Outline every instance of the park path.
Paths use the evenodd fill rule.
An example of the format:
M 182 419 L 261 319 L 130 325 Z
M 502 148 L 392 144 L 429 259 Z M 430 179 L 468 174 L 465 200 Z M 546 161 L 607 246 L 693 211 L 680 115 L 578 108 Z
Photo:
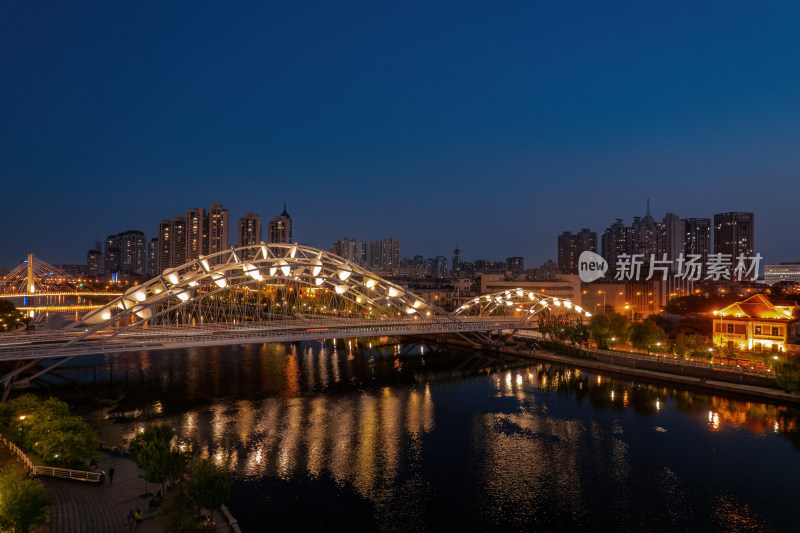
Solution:
M 113 467 L 115 471 L 113 482 L 109 482 L 108 473 L 103 485 L 97 485 L 65 480 L 40 477 L 53 498 L 53 503 L 50 510 L 50 523 L 49 532 L 54 533 L 110 533 L 134 531 L 141 533 L 154 533 L 159 531 L 155 518 L 156 509 L 147 507 L 148 496 L 144 496 L 145 488 L 144 473 L 131 458 L 104 453 L 97 461 L 100 468 L 107 473 Z M 128 523 L 127 518 L 129 511 L 140 509 L 144 519 L 138 528 Z M 221 513 L 215 512 L 213 518 L 217 525 L 219 532 L 230 532 L 231 530 Z M 160 485 L 147 483 L 147 492 L 155 493 L 160 489 Z

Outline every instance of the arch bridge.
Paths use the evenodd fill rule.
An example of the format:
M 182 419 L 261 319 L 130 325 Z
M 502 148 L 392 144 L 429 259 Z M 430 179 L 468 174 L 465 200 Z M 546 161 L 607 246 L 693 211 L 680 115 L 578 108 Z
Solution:
M 133 287 L 120 296 L 64 328 L 33 334 L 16 334 L 0 336 L 0 362 L 16 362 L 0 379 L 6 397 L 12 386 L 23 386 L 58 366 L 80 355 L 270 342 L 287 342 L 341 338 L 435 334 L 456 334 L 474 343 L 492 344 L 489 334 L 494 331 L 535 327 L 535 316 L 545 309 L 589 317 L 589 313 L 568 301 L 518 289 L 477 297 L 451 314 L 400 286 L 332 253 L 299 244 L 259 244 L 230 249 L 198 258 Z M 46 361 L 54 361 L 48 365 L 37 368 Z

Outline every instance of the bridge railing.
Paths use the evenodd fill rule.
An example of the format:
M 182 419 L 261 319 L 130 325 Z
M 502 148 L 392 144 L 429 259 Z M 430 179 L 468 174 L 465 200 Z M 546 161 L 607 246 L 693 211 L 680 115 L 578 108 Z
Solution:
M 88 482 L 102 483 L 104 474 L 101 472 L 92 472 L 63 468 L 35 465 L 25 453 L 15 444 L 4 437 L 0 436 L 0 441 L 9 448 L 12 454 L 18 457 L 32 476 L 44 476 Z
M 211 324 L 194 327 L 187 326 L 163 327 L 124 333 L 115 337 L 109 337 L 113 332 L 98 332 L 97 336 L 88 338 L 78 343 L 64 347 L 58 344 L 59 340 L 52 337 L 39 343 L 34 336 L 27 338 L 29 342 L 0 344 L 0 360 L 14 360 L 72 356 L 98 353 L 134 351 L 148 349 L 260 342 L 283 342 L 359 336 L 375 336 L 432 333 L 480 332 L 517 326 L 513 319 L 493 318 L 467 318 L 457 322 L 445 322 L 423 319 L 346 319 L 342 321 L 327 321 L 316 324 L 298 320 L 276 323 Z

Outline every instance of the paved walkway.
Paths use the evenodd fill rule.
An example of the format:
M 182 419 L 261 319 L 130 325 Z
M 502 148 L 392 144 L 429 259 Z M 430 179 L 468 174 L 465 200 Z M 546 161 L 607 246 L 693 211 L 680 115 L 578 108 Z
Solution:
M 98 460 L 98 466 L 107 473 L 112 465 L 115 471 L 114 480 L 110 483 L 107 474 L 104 485 L 87 484 L 80 482 L 40 477 L 45 486 L 53 497 L 53 504 L 50 511 L 50 533 L 110 533 L 134 531 L 149 533 L 159 531 L 155 518 L 156 508 L 148 508 L 147 498 L 143 498 L 145 491 L 145 483 L 142 470 L 138 468 L 132 459 L 104 453 Z M 130 509 L 140 509 L 144 519 L 138 528 L 126 522 Z M 231 532 L 230 527 L 219 512 L 214 512 L 214 519 L 220 532 Z M 160 485 L 147 482 L 147 492 L 155 493 L 160 489 Z

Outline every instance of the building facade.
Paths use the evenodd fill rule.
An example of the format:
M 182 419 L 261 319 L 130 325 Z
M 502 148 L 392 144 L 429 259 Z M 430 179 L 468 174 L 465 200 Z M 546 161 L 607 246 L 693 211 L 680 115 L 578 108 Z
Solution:
M 156 250 L 155 270 L 157 274 L 168 268 L 173 268 L 212 253 L 225 250 L 230 247 L 229 234 L 229 210 L 223 208 L 221 204 L 211 203 L 207 212 L 204 208 L 196 208 L 186 211 L 186 215 L 179 215 L 172 219 L 163 220 L 159 223 Z
M 714 215 L 714 254 L 728 254 L 734 261 L 741 254 L 751 258 L 754 254 L 754 213 L 748 212 L 730 212 Z
M 766 265 L 764 268 L 764 283 L 771 285 L 781 282 L 791 282 L 800 284 L 800 260 L 792 262 L 781 263 L 778 265 Z
M 597 233 L 591 231 L 587 228 L 583 228 L 580 232 L 573 234 L 567 230 L 558 236 L 558 262 L 559 268 L 562 273 L 576 274 L 578 271 L 578 261 L 581 254 L 585 251 L 597 252 Z
M 257 213 L 247 212 L 239 219 L 238 226 L 238 246 L 241 247 L 259 244 L 262 240 L 262 228 L 260 216 Z M 243 258 L 248 259 L 254 258 L 257 252 L 252 250 L 243 252 Z
M 293 242 L 292 220 L 286 209 L 286 205 L 284 203 L 284 208 L 281 214 L 274 217 L 274 219 L 268 223 L 268 243 L 289 243 Z
M 104 248 L 103 269 L 105 274 L 112 276 L 120 273 L 142 275 L 147 274 L 147 249 L 146 240 L 142 231 L 129 230 L 122 233 L 108 236 L 105 241 Z
M 103 272 L 102 265 L 103 267 L 103 260 L 101 250 L 89 250 L 87 254 L 86 271 L 87 277 L 94 278 L 99 277 Z
M 711 219 L 705 218 L 688 218 L 684 220 L 684 253 L 687 258 L 690 255 L 700 255 L 702 258 L 702 264 L 706 264 L 708 257 L 712 250 L 711 245 Z
M 798 317 L 800 317 L 800 309 L 795 303 L 775 301 L 763 294 L 757 294 L 743 301 L 734 303 L 714 313 L 713 328 L 713 339 L 716 346 L 752 350 L 764 350 L 783 352 L 787 350 L 787 345 L 795 342 L 798 334 Z

